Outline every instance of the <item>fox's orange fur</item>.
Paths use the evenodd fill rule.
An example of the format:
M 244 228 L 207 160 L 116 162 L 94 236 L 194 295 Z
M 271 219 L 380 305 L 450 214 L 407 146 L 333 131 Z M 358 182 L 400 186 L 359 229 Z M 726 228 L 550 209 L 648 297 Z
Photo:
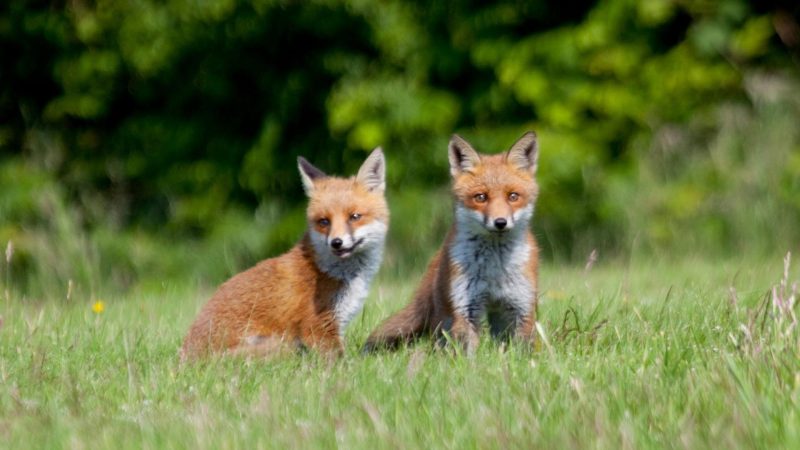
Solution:
M 371 280 L 380 263 L 388 221 L 388 210 L 384 197 L 385 164 L 381 150 L 377 148 L 368 158 L 355 177 L 347 179 L 328 177 L 303 159 L 299 158 L 299 168 L 309 200 L 307 212 L 308 229 L 301 241 L 285 254 L 266 260 L 226 281 L 203 308 L 185 338 L 181 353 L 183 359 L 191 359 L 214 353 L 224 352 L 247 355 L 268 355 L 303 347 L 315 348 L 326 354 L 339 355 L 343 349 L 342 336 L 346 325 L 361 308 Z
M 443 247 L 435 254 L 411 303 L 381 324 L 368 338 L 366 348 L 393 347 L 427 334 L 447 332 L 470 353 L 476 349 L 481 320 L 487 315 L 493 335 L 510 334 L 517 339 L 529 343 L 534 342 L 537 307 L 538 271 L 538 246 L 528 227 L 539 190 L 535 178 L 538 150 L 535 133 L 526 133 L 509 151 L 495 155 L 480 155 L 463 139 L 455 135 L 448 146 L 455 204 L 455 221 L 445 240 Z

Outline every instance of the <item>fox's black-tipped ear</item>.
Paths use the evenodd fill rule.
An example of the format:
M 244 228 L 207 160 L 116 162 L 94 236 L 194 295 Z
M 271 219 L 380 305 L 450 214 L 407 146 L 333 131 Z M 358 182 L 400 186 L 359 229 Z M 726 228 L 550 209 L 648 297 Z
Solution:
M 527 131 L 511 148 L 507 154 L 507 162 L 520 169 L 535 174 L 538 166 L 538 142 L 536 134 L 531 131 Z
M 371 191 L 376 191 L 383 192 L 385 189 L 385 174 L 386 170 L 385 159 L 381 147 L 377 147 L 370 154 L 360 168 L 355 179 L 365 186 Z
M 480 156 L 469 143 L 459 136 L 454 134 L 449 142 L 448 151 L 451 175 L 454 177 L 465 171 L 471 171 L 480 164 Z
M 314 181 L 317 179 L 326 177 L 326 174 L 314 166 L 301 156 L 297 158 L 298 166 L 304 189 L 307 195 L 310 195 L 314 187 Z

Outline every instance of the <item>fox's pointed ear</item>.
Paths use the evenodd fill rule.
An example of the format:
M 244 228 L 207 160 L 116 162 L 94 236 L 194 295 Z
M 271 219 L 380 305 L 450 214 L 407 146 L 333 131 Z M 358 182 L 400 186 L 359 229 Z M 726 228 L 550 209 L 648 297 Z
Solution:
M 511 148 L 508 152 L 506 158 L 507 162 L 521 170 L 525 170 L 535 175 L 538 164 L 538 142 L 536 134 L 530 130 L 524 134 Z
M 377 147 L 370 154 L 360 168 L 355 179 L 369 190 L 383 192 L 385 189 L 385 159 L 381 147 Z
M 301 155 L 298 159 L 298 166 L 304 189 L 307 195 L 311 195 L 314 188 L 314 181 L 318 179 L 326 177 L 326 174 L 314 166 L 304 158 Z
M 448 151 L 451 175 L 454 177 L 465 171 L 471 171 L 480 164 L 480 156 L 469 143 L 459 136 L 454 134 L 449 142 Z

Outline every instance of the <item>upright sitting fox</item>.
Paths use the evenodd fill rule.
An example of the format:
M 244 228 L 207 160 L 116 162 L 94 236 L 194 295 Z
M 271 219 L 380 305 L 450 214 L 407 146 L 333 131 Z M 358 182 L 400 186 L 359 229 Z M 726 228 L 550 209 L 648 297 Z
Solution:
M 181 353 L 184 360 L 222 352 L 247 355 L 267 355 L 288 349 L 311 347 L 326 354 L 339 355 L 343 350 L 342 338 L 346 326 L 361 309 L 372 279 L 381 262 L 389 215 L 384 195 L 385 179 L 385 162 L 381 149 L 377 148 L 367 158 L 355 177 L 345 179 L 328 176 L 301 157 L 298 164 L 305 191 L 310 200 L 307 210 L 308 229 L 301 241 L 286 254 L 266 260 L 226 281 L 203 308 L 186 336 Z
M 449 159 L 455 202 L 455 219 L 442 248 L 435 254 L 411 303 L 386 321 L 367 339 L 366 350 L 382 347 L 393 347 L 426 334 L 446 332 L 465 349 L 467 354 L 472 354 L 477 346 L 481 321 L 487 316 L 493 335 L 510 334 L 519 340 L 532 343 L 534 339 L 537 304 L 538 248 L 529 226 L 538 192 L 535 176 L 537 167 L 538 148 L 536 136 L 532 131 L 524 135 L 505 153 L 494 155 L 480 155 L 461 137 L 454 135 L 449 144 Z

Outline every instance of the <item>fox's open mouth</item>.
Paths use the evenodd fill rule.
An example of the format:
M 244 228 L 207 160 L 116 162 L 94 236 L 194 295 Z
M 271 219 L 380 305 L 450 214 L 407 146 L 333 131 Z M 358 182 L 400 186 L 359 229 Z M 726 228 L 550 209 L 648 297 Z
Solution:
M 361 238 L 352 245 L 351 247 L 345 248 L 334 249 L 332 250 L 335 255 L 341 258 L 349 257 L 353 252 L 364 240 L 364 238 Z

